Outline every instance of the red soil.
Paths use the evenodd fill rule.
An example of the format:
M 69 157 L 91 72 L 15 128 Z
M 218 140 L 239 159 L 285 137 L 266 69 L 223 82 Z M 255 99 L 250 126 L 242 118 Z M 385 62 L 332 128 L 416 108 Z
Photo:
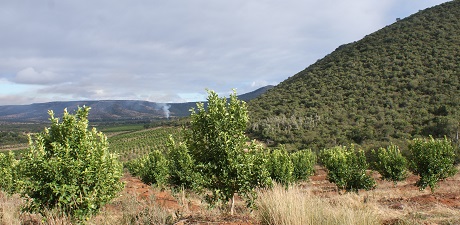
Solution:
M 380 191 L 388 191 L 392 197 L 382 197 L 378 199 L 378 203 L 391 209 L 400 211 L 409 206 L 416 209 L 425 210 L 440 205 L 456 210 L 460 210 L 460 174 L 446 180 L 439 182 L 439 186 L 435 191 L 435 193 L 431 193 L 429 188 L 421 192 L 415 184 L 419 177 L 414 175 L 409 176 L 406 180 L 395 185 L 391 182 L 381 180 L 380 176 L 377 172 L 373 172 L 373 176 L 377 182 L 377 189 Z M 126 183 L 124 191 L 137 195 L 139 199 L 147 199 L 154 197 L 157 204 L 172 210 L 183 210 L 184 208 L 177 199 L 172 196 L 170 192 L 155 190 L 138 179 L 126 174 L 122 180 Z M 206 204 L 188 204 L 187 209 L 190 213 L 188 217 L 176 224 L 213 224 L 220 225 L 243 225 L 258 224 L 255 220 L 246 215 L 233 216 L 224 216 L 224 218 L 212 218 L 206 215 Z M 313 193 L 320 196 L 331 197 L 338 195 L 336 186 L 327 180 L 327 172 L 324 168 L 316 167 L 315 174 L 310 177 L 310 181 L 304 184 L 305 187 L 310 187 Z M 394 224 L 390 218 L 385 224 Z

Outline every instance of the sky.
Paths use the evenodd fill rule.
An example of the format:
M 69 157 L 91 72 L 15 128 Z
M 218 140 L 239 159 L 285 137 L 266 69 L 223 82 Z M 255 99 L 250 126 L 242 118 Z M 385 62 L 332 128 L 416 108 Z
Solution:
M 173 0 L 169 1 L 149 0 L 0 0 L 0 105 L 16 105 L 56 101 L 91 100 L 143 100 L 165 103 L 206 100 L 206 89 L 214 90 L 221 96 L 227 96 L 234 88 L 239 95 L 267 85 L 275 85 L 296 74 L 333 51 L 340 45 L 360 40 L 365 36 L 421 10 L 446 2 L 446 0 L 229 0 Z

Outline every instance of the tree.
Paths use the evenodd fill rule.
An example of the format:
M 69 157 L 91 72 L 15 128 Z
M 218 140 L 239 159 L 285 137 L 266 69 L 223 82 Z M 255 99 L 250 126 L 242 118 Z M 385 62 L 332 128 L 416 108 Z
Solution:
M 416 139 L 409 145 L 410 157 L 410 167 L 413 173 L 420 176 L 420 180 L 415 184 L 422 190 L 429 186 L 433 193 L 438 185 L 438 181 L 454 175 L 457 172 L 454 166 L 455 158 L 455 151 L 451 143 L 447 138 L 441 139 L 435 139 L 430 136 L 429 140 L 423 139 Z
M 18 172 L 21 178 L 18 182 L 22 196 L 30 198 L 29 204 L 26 209 L 32 212 L 42 212 L 48 209 L 56 209 L 63 214 L 67 214 L 76 219 L 83 220 L 98 212 L 101 207 L 115 197 L 124 185 L 120 180 L 122 173 L 122 165 L 115 154 L 109 152 L 107 139 L 105 135 L 95 129 L 88 130 L 88 119 L 89 107 L 79 107 L 75 115 L 70 115 L 65 108 L 61 123 L 54 115 L 53 111 L 49 111 L 51 126 L 36 136 L 36 140 L 29 139 L 29 147 L 28 152 L 24 154 L 18 165 Z
M 128 162 L 127 166 L 133 175 L 138 176 L 144 183 L 155 185 L 159 187 L 162 187 L 168 183 L 169 175 L 169 169 L 168 165 L 169 163 L 166 157 L 163 153 L 158 150 L 153 150 L 147 154 L 135 160 Z
M 169 149 L 167 157 L 169 164 L 169 184 L 176 186 L 180 186 L 184 188 L 191 189 L 200 190 L 203 184 L 203 179 L 200 173 L 196 169 L 195 162 L 190 154 L 186 144 L 182 142 L 176 144 L 172 136 L 170 134 L 168 145 Z
M 196 168 L 200 171 L 204 180 L 203 186 L 213 192 L 207 196 L 207 200 L 211 203 L 215 203 L 219 201 L 229 201 L 231 198 L 231 212 L 233 215 L 234 207 L 234 195 L 237 193 L 250 199 L 256 193 L 253 191 L 256 187 L 268 185 L 270 181 L 267 170 L 261 164 L 266 161 L 253 157 L 259 153 L 254 143 L 250 145 L 246 144 L 247 138 L 244 133 L 248 121 L 248 117 L 246 103 L 237 99 L 235 90 L 229 99 L 221 98 L 213 91 L 208 90 L 207 107 L 206 109 L 203 103 L 197 103 L 197 109 L 191 108 L 191 119 L 190 126 L 185 135 L 185 139 L 189 152 L 196 164 Z
M 344 189 L 348 191 L 354 191 L 356 192 L 360 189 L 364 189 L 369 190 L 375 186 L 375 180 L 370 176 L 365 173 L 368 166 L 363 150 L 356 150 L 352 144 L 351 147 L 339 146 L 332 148 L 323 150 L 320 155 L 321 163 L 327 168 L 328 172 L 327 176 L 329 181 L 335 183 L 339 189 Z
M 283 145 L 281 148 L 273 150 L 270 155 L 268 166 L 267 166 L 270 173 L 271 178 L 277 182 L 282 184 L 287 187 L 288 185 L 294 181 L 294 166 L 292 162 L 289 154 L 284 147 Z
M 384 180 L 389 180 L 393 181 L 395 185 L 399 181 L 406 179 L 408 175 L 407 162 L 406 158 L 402 155 L 400 151 L 398 146 L 392 144 L 386 148 L 380 148 L 376 151 L 373 151 L 376 157 L 376 160 L 374 164 L 375 168 L 381 175 Z
M 18 160 L 16 160 L 14 154 L 10 151 L 7 153 L 0 153 L 0 190 L 2 190 L 8 193 L 9 194 L 13 194 L 16 190 L 16 180 L 18 180 L 17 172 L 17 168 Z
M 290 158 L 294 167 L 293 174 L 295 180 L 297 181 L 308 180 L 308 179 L 314 172 L 314 166 L 316 162 L 316 155 L 309 149 L 305 150 L 301 150 L 291 154 Z

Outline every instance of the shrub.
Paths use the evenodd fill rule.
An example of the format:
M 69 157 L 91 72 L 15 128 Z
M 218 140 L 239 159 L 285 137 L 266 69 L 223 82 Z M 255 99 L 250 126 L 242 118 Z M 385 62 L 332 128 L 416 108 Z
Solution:
M 351 147 L 339 146 L 329 149 L 323 150 L 320 155 L 320 159 L 322 163 L 328 170 L 328 180 L 336 184 L 339 189 L 356 192 L 360 189 L 364 189 L 369 190 L 375 186 L 375 180 L 370 176 L 365 173 L 368 166 L 363 150 L 355 150 L 353 144 Z
M 158 150 L 154 150 L 145 155 L 135 160 L 129 162 L 127 165 L 128 170 L 134 175 L 139 177 L 142 181 L 148 184 L 152 184 L 157 186 L 162 187 L 168 183 L 169 175 L 168 161 L 163 153 Z
M 451 143 L 447 138 L 441 139 L 435 139 L 430 136 L 429 140 L 423 139 L 414 139 L 412 143 L 409 145 L 410 157 L 410 167 L 413 173 L 420 176 L 420 180 L 415 184 L 422 190 L 429 186 L 430 186 L 432 193 L 437 186 L 438 181 L 454 175 L 457 172 L 454 166 L 455 158 L 455 154 L 454 149 Z
M 376 151 L 373 152 L 375 156 L 376 160 L 374 164 L 375 169 L 379 172 L 384 180 L 388 180 L 393 181 L 396 186 L 397 181 L 401 181 L 407 178 L 408 174 L 407 161 L 405 157 L 401 153 L 398 146 L 392 144 L 386 148 L 380 148 Z
M 120 181 L 122 174 L 122 166 L 116 155 L 109 152 L 106 136 L 95 129 L 88 130 L 88 119 L 89 107 L 78 108 L 74 116 L 65 111 L 61 123 L 54 115 L 53 111 L 49 111 L 51 126 L 36 136 L 35 142 L 30 139 L 28 152 L 24 154 L 18 165 L 18 172 L 22 178 L 18 181 L 21 196 L 31 198 L 26 208 L 30 212 L 38 211 L 42 213 L 49 209 L 54 209 L 79 220 L 87 219 L 91 215 L 97 213 L 101 207 L 115 197 L 124 185 Z
M 17 168 L 18 160 L 16 160 L 14 155 L 10 150 L 10 152 L 3 154 L 5 153 L 0 153 L 0 189 L 3 191 L 7 192 L 8 194 L 12 194 L 16 192 L 16 180 L 18 179 L 17 172 Z
M 203 179 L 200 173 L 196 170 L 195 162 L 191 156 L 185 143 L 180 143 L 176 144 L 172 136 L 170 136 L 168 146 L 169 150 L 167 155 L 167 159 L 169 163 L 169 184 L 175 186 L 179 186 L 188 189 L 200 190 L 204 183 Z
M 296 181 L 305 180 L 307 180 L 314 172 L 314 166 L 316 162 L 316 156 L 310 149 L 308 150 L 303 150 L 292 153 L 290 157 L 294 168 L 293 172 L 293 176 Z
M 196 163 L 197 168 L 205 180 L 204 187 L 211 191 L 213 195 L 208 195 L 206 199 L 212 204 L 222 201 L 227 201 L 232 200 L 231 212 L 233 215 L 234 209 L 234 197 L 236 193 L 253 200 L 254 188 L 264 185 L 268 181 L 267 177 L 255 177 L 258 176 L 264 176 L 269 174 L 262 171 L 256 171 L 264 168 L 258 165 L 261 162 L 257 160 L 248 152 L 244 150 L 254 148 L 246 144 L 247 138 L 244 133 L 249 119 L 245 101 L 238 100 L 235 92 L 228 98 L 219 98 L 217 94 L 213 91 L 208 91 L 207 107 L 205 108 L 203 103 L 197 103 L 197 109 L 191 109 L 191 119 L 190 126 L 185 135 L 186 144 L 191 156 Z
M 282 146 L 280 149 L 276 149 L 271 152 L 268 164 L 268 171 L 270 172 L 270 176 L 273 180 L 286 186 L 287 186 L 294 181 L 294 173 L 293 175 L 294 170 L 294 166 L 287 151 Z

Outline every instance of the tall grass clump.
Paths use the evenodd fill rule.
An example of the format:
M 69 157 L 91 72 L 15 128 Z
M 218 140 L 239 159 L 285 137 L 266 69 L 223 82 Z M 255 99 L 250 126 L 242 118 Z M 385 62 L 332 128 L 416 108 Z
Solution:
M 2 225 L 6 224 L 13 225 L 17 225 L 22 224 L 20 218 L 20 207 L 23 203 L 24 201 L 17 195 L 10 195 L 4 192 L 5 191 L 0 191 L 0 224 Z
M 297 186 L 286 187 L 281 185 L 276 185 L 271 189 L 260 191 L 256 203 L 258 208 L 256 212 L 259 222 L 263 225 L 293 225 L 338 224 L 343 225 L 350 224 L 381 224 L 376 207 L 371 203 L 364 203 L 361 197 L 353 193 L 335 197 L 331 199 L 326 199 L 315 196 Z

